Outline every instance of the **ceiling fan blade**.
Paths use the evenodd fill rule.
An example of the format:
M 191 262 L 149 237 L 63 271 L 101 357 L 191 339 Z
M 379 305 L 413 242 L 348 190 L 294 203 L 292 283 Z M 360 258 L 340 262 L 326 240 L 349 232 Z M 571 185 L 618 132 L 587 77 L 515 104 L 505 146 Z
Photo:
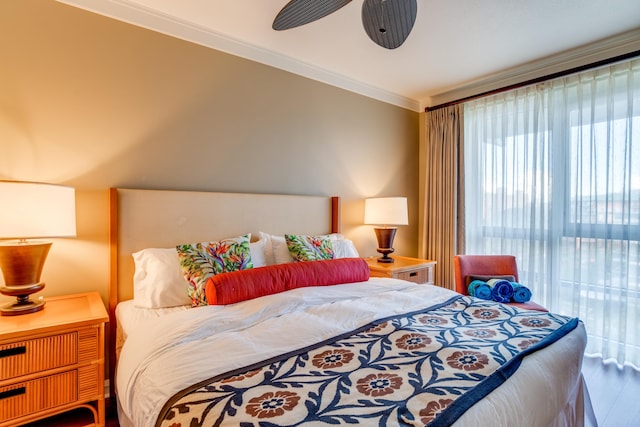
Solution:
M 286 4 L 276 17 L 271 28 L 275 30 L 284 30 L 293 28 L 315 21 L 328 15 L 338 10 L 352 1 L 350 0 L 292 0 Z
M 364 0 L 362 11 L 362 19 L 364 28 L 367 34 L 374 42 L 383 47 L 389 49 L 394 49 L 402 45 L 409 35 L 414 25 L 417 13 L 417 0 Z

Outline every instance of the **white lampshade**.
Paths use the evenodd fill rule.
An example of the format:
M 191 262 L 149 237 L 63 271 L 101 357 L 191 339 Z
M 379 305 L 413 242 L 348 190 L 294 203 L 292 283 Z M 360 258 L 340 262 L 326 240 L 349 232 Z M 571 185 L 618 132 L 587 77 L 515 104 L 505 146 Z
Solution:
M 408 225 L 408 218 L 407 201 L 406 197 L 383 197 L 379 198 L 373 198 L 365 199 L 365 214 L 364 223 L 372 225 Z
M 71 187 L 50 184 L 13 181 L 0 181 L 0 202 L 3 206 L 0 210 L 0 239 L 20 239 L 50 237 L 76 237 L 75 189 Z

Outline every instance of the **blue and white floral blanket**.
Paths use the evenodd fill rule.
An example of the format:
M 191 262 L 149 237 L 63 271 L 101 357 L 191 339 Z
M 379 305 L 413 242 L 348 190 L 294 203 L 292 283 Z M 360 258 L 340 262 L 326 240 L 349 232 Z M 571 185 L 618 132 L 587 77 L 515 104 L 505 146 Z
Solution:
M 316 425 L 449 426 L 478 401 L 486 396 L 514 374 L 525 357 L 557 341 L 579 325 L 579 320 L 544 312 L 520 310 L 510 306 L 468 297 L 455 296 L 444 302 L 404 314 L 394 314 L 318 343 L 213 377 L 185 389 L 169 400 L 160 413 L 156 425 L 169 427 L 222 426 L 258 427 Z

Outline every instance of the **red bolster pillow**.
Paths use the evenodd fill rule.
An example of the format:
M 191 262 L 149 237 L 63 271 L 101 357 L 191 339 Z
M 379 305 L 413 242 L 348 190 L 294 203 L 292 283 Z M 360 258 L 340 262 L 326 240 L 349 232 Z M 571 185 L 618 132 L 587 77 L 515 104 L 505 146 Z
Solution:
M 343 258 L 339 259 L 288 263 L 218 274 L 208 279 L 205 290 L 208 305 L 225 305 L 273 294 L 297 288 L 312 286 L 324 286 L 365 281 L 369 279 L 370 272 L 367 262 L 360 258 Z

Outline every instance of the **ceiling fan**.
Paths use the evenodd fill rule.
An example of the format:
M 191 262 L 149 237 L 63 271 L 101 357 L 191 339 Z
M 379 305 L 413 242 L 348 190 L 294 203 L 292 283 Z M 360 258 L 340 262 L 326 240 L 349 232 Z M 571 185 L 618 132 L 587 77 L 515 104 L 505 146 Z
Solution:
M 362 20 L 365 31 L 371 40 L 383 47 L 389 49 L 394 49 L 402 45 L 409 35 L 415 22 L 417 11 L 417 0 L 364 0 L 362 8 Z M 272 26 L 274 30 L 286 30 L 310 23 L 326 16 L 338 10 L 348 4 L 352 0 L 290 0 L 277 15 Z

